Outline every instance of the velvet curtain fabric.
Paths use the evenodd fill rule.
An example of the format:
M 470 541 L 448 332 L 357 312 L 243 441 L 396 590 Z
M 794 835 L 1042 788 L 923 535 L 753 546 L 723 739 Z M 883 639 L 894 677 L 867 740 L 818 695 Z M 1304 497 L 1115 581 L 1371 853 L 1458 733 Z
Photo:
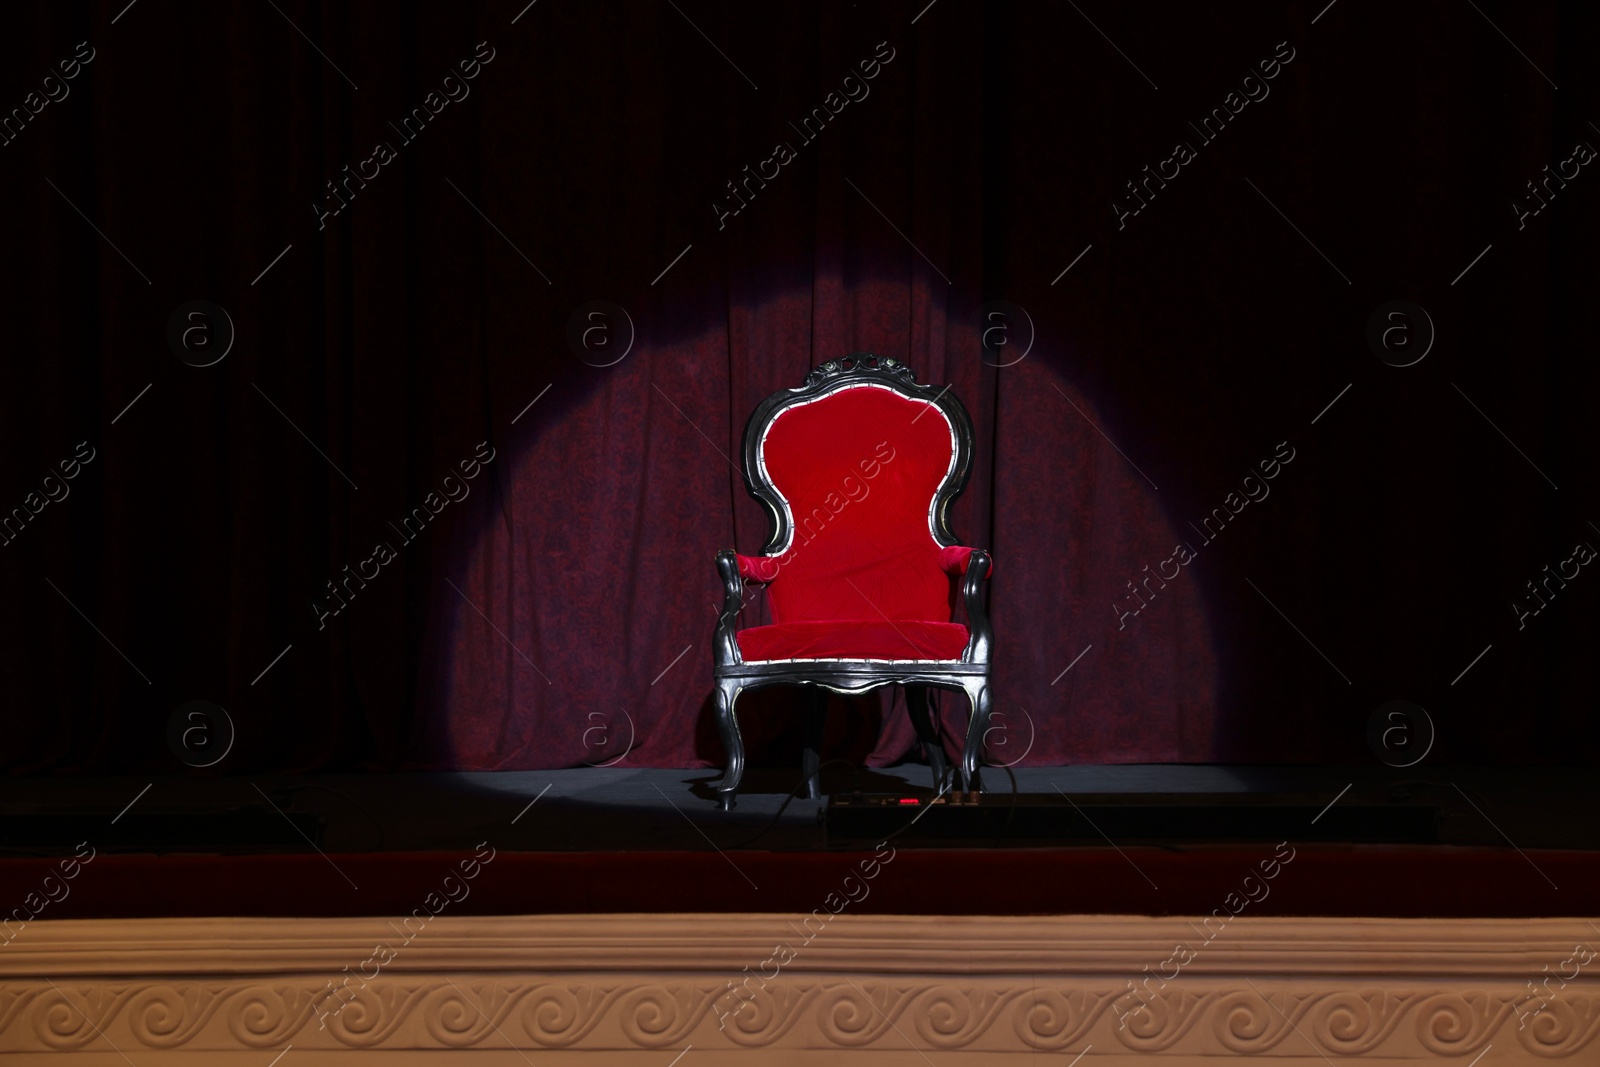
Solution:
M 978 434 L 975 474 L 952 516 L 962 543 L 990 548 L 1000 561 L 992 591 L 998 712 L 990 744 L 996 760 L 1187 760 L 1213 755 L 1213 667 L 1194 586 L 1174 589 L 1164 617 L 1101 661 L 1117 667 L 1058 678 L 1077 653 L 1117 623 L 1108 608 L 1129 578 L 1095 561 L 1129 550 L 1154 559 L 1170 553 L 1171 534 L 1148 488 L 1084 417 L 1093 407 L 1062 371 L 1062 352 L 1040 345 L 1017 365 L 981 349 L 985 221 L 983 160 L 988 86 L 980 66 L 944 65 L 906 21 L 869 33 L 840 10 L 804 35 L 805 73 L 747 93 L 722 63 L 701 71 L 732 97 L 718 134 L 683 161 L 698 174 L 706 219 L 690 218 L 635 275 L 641 282 L 693 245 L 660 281 L 616 299 L 642 327 L 633 349 L 615 365 L 574 368 L 528 416 L 502 505 L 468 547 L 459 584 L 465 596 L 438 596 L 425 751 L 441 766 L 528 767 L 626 761 L 648 765 L 719 765 L 723 755 L 711 721 L 710 634 L 720 596 L 711 556 L 724 546 L 757 553 L 771 533 L 764 512 L 745 493 L 737 465 L 745 419 L 773 391 L 799 385 L 813 365 L 858 349 L 905 359 L 921 381 L 949 383 L 973 412 Z M 916 745 L 903 705 L 891 691 L 832 701 L 826 753 L 877 764 L 898 760 Z M 753 761 L 798 767 L 800 695 L 791 689 L 746 693 L 738 711 Z M 940 694 L 946 734 L 963 737 L 967 708 L 959 694 Z M 798 121 L 838 87 L 843 109 L 821 130 Z M 774 177 L 758 165 L 776 142 L 801 154 Z M 938 32 L 983 32 L 985 14 L 972 9 Z M 660 143 L 669 155 L 685 133 L 673 124 Z
M 896 5 L 518 4 L 32 9 L 2 45 L 6 68 L 50 98 L 6 135 L 10 356 L 0 368 L 0 507 L 25 509 L 2 549 L 0 595 L 14 609 L 0 661 L 13 701 L 2 757 L 12 771 L 180 770 L 167 736 L 174 709 L 197 698 L 226 708 L 238 737 L 215 773 L 343 767 L 534 768 L 608 762 L 695 767 L 722 761 L 708 710 L 718 548 L 758 553 L 768 531 L 734 464 L 745 418 L 761 399 L 850 350 L 892 355 L 959 394 L 977 423 L 976 468 L 951 522 L 962 542 L 994 552 L 995 762 L 1365 759 L 1368 715 L 1397 695 L 1449 712 L 1440 755 L 1533 761 L 1594 756 L 1592 619 L 1556 605 L 1520 635 L 1507 604 L 1544 563 L 1571 556 L 1596 479 L 1574 440 L 1597 382 L 1577 353 L 1595 268 L 1570 241 L 1600 205 L 1579 176 L 1519 232 L 1505 203 L 1587 129 L 1557 111 L 1594 16 L 1574 6 L 1505 14 L 1504 28 L 1564 90 L 1557 95 L 1470 10 L 1441 4 L 1386 14 L 1381 35 L 1360 7 L 1270 6 L 1137 11 L 945 2 Z M 883 764 L 912 749 L 910 724 L 880 696 L 835 703 L 828 753 Z M 1400 295 L 1428 307 L 1442 338 L 1430 359 L 1404 371 L 1377 361 L 1363 341 L 1372 309 Z M 798 765 L 799 719 L 792 694 L 773 689 L 740 702 L 753 763 Z M 1267 58 L 1294 54 L 1173 177 L 1151 181 L 1189 127 Z M 178 359 L 168 333 L 196 299 L 226 310 L 233 345 L 209 367 Z M 1481 405 L 1561 489 L 1546 485 L 1458 393 Z M 95 51 L 63 93 L 53 87 L 82 41 Z M 945 730 L 959 736 L 965 708 L 946 697 Z M 1488 644 L 1494 649 L 1457 688 L 1449 680 Z

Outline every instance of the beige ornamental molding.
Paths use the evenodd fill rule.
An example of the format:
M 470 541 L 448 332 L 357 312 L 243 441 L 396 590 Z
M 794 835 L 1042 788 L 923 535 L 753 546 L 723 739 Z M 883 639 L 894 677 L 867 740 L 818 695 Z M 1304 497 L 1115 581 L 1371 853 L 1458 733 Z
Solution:
M 1600 1062 L 1600 927 L 1585 919 L 1483 920 L 1308 919 L 1237 916 L 1230 920 L 1126 917 L 878 917 L 683 914 L 433 918 L 424 928 L 386 919 L 239 918 L 34 921 L 0 948 L 0 1054 L 19 1063 L 73 1063 L 198 1064 L 219 1053 L 262 1053 L 260 1067 L 291 1045 L 298 1065 L 351 1062 L 350 1052 L 404 1052 L 407 1065 L 470 1049 L 490 1055 L 481 1063 L 666 1062 L 689 1046 L 697 1063 L 746 1063 L 751 1049 L 783 1054 L 782 1063 L 1024 1063 L 1044 1052 L 1071 1058 L 1092 1045 L 1094 1062 L 1228 1063 L 1228 1057 L 1305 1065 L 1353 1057 L 1384 1065 L 1440 1056 L 1466 1063 Z

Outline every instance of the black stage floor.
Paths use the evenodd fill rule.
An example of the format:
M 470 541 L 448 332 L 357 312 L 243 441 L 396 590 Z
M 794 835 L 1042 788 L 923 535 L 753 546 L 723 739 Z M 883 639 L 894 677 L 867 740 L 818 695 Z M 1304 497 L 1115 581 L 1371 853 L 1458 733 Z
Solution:
M 826 821 L 822 802 L 796 798 L 778 812 L 798 770 L 750 770 L 735 811 L 721 812 L 714 801 L 715 769 L 641 769 L 624 766 L 550 771 L 223 777 L 12 778 L 0 780 L 0 852 L 15 856 L 60 854 L 87 839 L 101 852 L 175 853 L 325 852 L 344 853 L 461 850 L 490 838 L 498 849 L 534 852 L 589 852 L 858 849 L 892 833 L 901 847 L 1188 846 L 1288 838 L 1349 843 L 1476 846 L 1511 849 L 1600 850 L 1600 778 L 1583 769 L 1436 767 L 1410 769 L 1285 766 L 1143 765 L 1015 768 L 1017 800 L 1004 770 L 984 770 L 988 793 L 979 810 L 882 802 L 932 795 L 931 774 L 921 764 L 871 770 L 837 766 L 826 769 L 822 784 L 836 801 Z M 880 807 L 848 807 L 840 801 L 851 791 L 878 795 Z

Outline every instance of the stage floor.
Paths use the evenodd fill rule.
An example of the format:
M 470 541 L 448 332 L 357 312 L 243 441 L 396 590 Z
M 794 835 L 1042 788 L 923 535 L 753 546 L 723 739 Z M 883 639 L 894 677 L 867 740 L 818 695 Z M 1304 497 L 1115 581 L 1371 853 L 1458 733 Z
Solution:
M 798 851 L 860 848 L 873 842 L 828 832 L 820 802 L 795 798 L 778 814 L 798 769 L 749 770 L 734 812 L 721 812 L 713 799 L 717 769 L 644 769 L 624 766 L 547 771 L 214 777 L 0 778 L 0 848 L 8 855 L 62 854 L 87 839 L 101 852 L 398 852 L 466 850 L 486 838 L 502 849 L 545 852 L 690 851 L 745 848 Z M 1139 844 L 1172 847 L 1280 839 L 1268 808 L 1291 815 L 1328 808 L 1325 817 L 1291 822 L 1301 840 L 1455 845 L 1500 848 L 1600 850 L 1600 778 L 1583 769 L 1525 769 L 1170 765 L 1016 767 L 1016 789 L 1062 812 L 1061 833 L 1051 837 L 1045 812 L 1002 823 L 1002 834 L 968 844 L 1028 847 L 1123 844 L 1124 833 Z M 824 791 L 930 796 L 933 785 L 927 766 L 907 764 L 881 770 L 831 766 L 823 774 Z M 1010 803 L 1011 782 L 1002 770 L 984 770 L 989 803 Z M 898 838 L 903 847 L 935 846 L 943 832 L 933 820 Z M 1432 835 L 1386 833 L 1386 823 L 1434 826 Z
M 835 804 L 783 799 L 799 778 L 797 770 L 752 770 L 735 811 L 721 812 L 714 799 L 715 769 L 596 769 L 487 773 L 6 780 L 0 783 L 0 887 L 5 899 L 35 899 L 69 854 L 91 854 L 63 899 L 44 905 L 47 918 L 412 915 L 417 911 L 504 915 L 639 912 L 809 912 L 849 897 L 851 910 L 872 914 L 1090 914 L 1211 915 L 1219 909 L 1265 915 L 1540 917 L 1600 914 L 1600 787 L 1587 772 L 1430 768 L 1426 773 L 1319 767 L 1121 766 L 1017 769 L 1018 801 L 1004 772 L 986 771 L 990 794 L 980 807 L 898 803 L 933 794 L 928 768 L 908 765 L 885 770 L 832 769 L 823 782 Z M 893 803 L 849 812 L 839 800 L 851 788 L 895 798 Z

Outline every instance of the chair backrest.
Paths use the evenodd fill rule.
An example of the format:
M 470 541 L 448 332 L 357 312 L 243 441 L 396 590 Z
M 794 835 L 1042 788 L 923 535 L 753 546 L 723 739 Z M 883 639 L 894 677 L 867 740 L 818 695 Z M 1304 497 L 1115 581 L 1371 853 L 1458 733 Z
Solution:
M 953 603 L 953 585 L 939 564 L 940 549 L 958 543 L 947 522 L 947 506 L 965 488 L 970 472 L 973 432 L 969 414 L 947 388 L 919 384 L 903 361 L 857 352 L 814 369 L 801 387 L 776 393 L 757 407 L 745 429 L 744 460 L 746 488 L 767 507 L 774 527 L 764 553 L 778 561 L 778 578 L 768 587 L 773 622 L 918 620 L 950 621 Z

